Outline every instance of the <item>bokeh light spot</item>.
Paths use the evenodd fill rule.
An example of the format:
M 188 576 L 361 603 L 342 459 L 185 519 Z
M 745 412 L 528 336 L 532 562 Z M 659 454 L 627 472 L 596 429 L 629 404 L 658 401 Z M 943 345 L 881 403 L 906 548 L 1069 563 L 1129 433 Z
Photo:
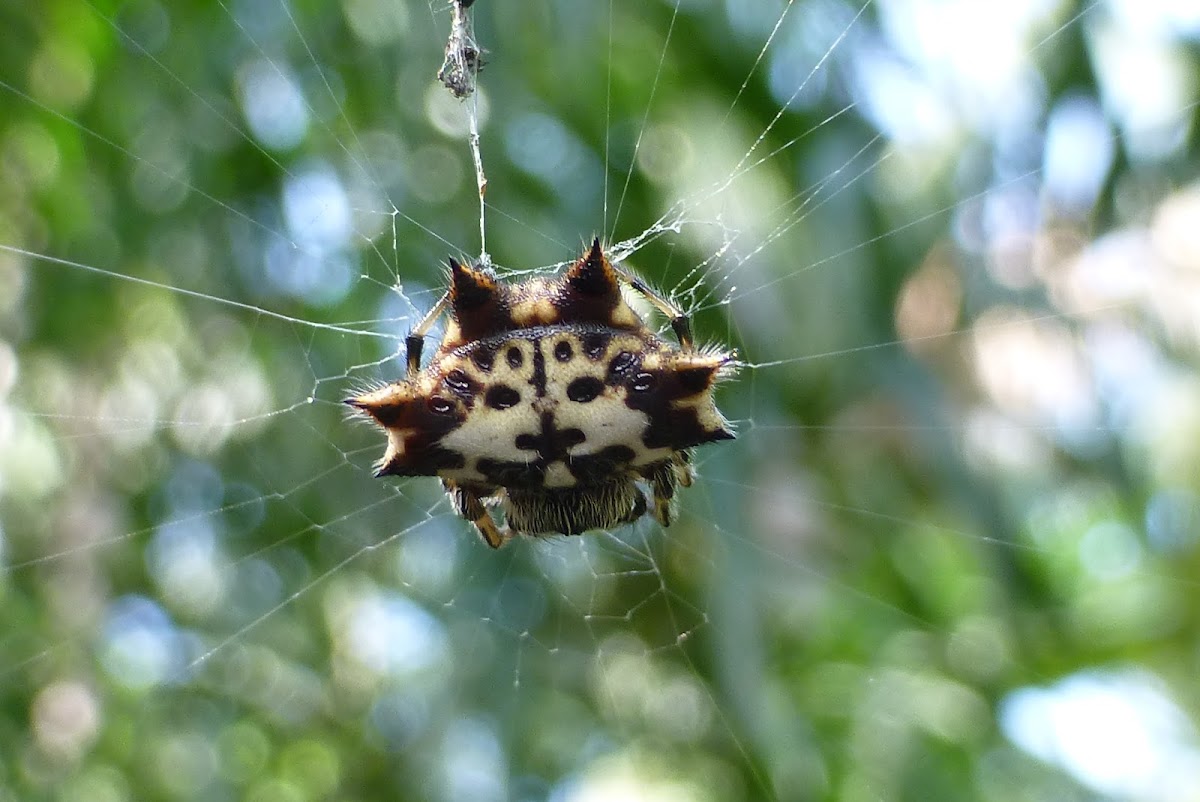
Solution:
M 239 72 L 238 89 L 241 108 L 253 136 L 266 147 L 275 150 L 285 150 L 297 146 L 306 135 L 309 123 L 309 114 L 299 85 L 294 75 L 277 61 L 253 61 L 243 66 Z

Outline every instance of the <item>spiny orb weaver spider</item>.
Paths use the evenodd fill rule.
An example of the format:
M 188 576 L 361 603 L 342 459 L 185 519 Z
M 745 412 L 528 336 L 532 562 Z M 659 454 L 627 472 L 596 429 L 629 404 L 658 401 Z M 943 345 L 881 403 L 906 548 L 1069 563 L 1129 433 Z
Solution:
M 735 371 L 733 352 L 695 348 L 687 315 L 639 281 L 613 268 L 596 239 L 589 250 L 561 276 L 504 284 L 491 270 L 450 260 L 449 290 L 406 338 L 406 378 L 345 401 L 387 431 L 387 450 L 376 466 L 376 476 L 439 476 L 458 514 L 472 522 L 488 545 L 496 549 L 516 535 L 575 534 L 632 523 L 650 511 L 662 526 L 671 524 L 676 486 L 693 483 L 690 448 L 734 437 L 711 397 L 715 382 Z M 679 348 L 656 336 L 621 296 L 624 283 L 670 319 Z M 425 335 L 447 309 L 445 333 L 427 368 L 419 367 Z M 647 483 L 654 497 L 651 510 L 638 482 Z M 504 515 L 501 527 L 487 507 L 499 505 Z

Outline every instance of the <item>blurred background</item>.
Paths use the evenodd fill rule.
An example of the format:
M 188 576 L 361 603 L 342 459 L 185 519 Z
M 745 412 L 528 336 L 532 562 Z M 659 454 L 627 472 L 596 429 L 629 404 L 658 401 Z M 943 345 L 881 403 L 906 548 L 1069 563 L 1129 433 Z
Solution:
M 476 95 L 459 102 L 436 81 L 452 19 L 444 0 L 0 1 L 0 800 L 618 800 L 1200 800 L 1200 224 L 1200 7 L 1182 0 L 1055 1 L 477 0 L 470 12 L 486 63 Z M 598 234 L 635 270 L 694 314 L 699 339 L 737 347 L 745 365 L 717 394 L 740 438 L 700 450 L 678 523 L 485 547 L 449 509 L 434 480 L 380 481 L 370 475 L 384 442 L 339 405 L 353 389 L 399 376 L 403 334 L 439 297 L 444 258 L 481 256 L 478 196 L 467 138 L 474 119 L 487 178 L 486 252 L 505 276 L 553 271 Z

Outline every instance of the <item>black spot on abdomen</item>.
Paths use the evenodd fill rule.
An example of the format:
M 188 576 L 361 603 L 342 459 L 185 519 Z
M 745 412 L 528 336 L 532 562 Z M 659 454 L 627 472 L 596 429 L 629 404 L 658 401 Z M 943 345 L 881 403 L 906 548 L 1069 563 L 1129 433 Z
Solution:
M 638 374 L 631 383 L 630 387 L 634 392 L 643 393 L 650 391 L 656 385 L 656 378 L 650 373 L 643 372 Z
M 638 358 L 629 351 L 621 351 L 609 363 L 606 379 L 606 383 L 614 386 L 624 383 L 632 372 L 638 368 Z
M 577 378 L 569 383 L 566 390 L 567 397 L 573 402 L 586 403 L 595 399 L 603 392 L 604 383 L 596 377 L 586 376 Z
M 573 357 L 573 349 L 569 342 L 565 341 L 560 341 L 555 345 L 554 352 L 555 358 L 560 362 L 567 362 Z
M 540 430 L 538 434 L 524 433 L 517 435 L 514 442 L 517 449 L 536 451 L 544 465 L 556 459 L 569 459 L 568 449 L 587 440 L 583 432 L 576 428 L 560 429 L 556 427 L 552 413 L 542 413 L 540 420 Z
M 485 403 L 488 407 L 499 410 L 510 408 L 520 403 L 521 398 L 519 392 L 515 389 L 507 385 L 500 384 L 490 387 L 487 391 L 485 397 Z
M 506 360 L 509 366 L 516 369 L 522 366 L 524 357 L 521 350 L 513 345 L 506 352 Z
M 598 360 L 603 356 L 607 349 L 610 338 L 607 334 L 596 332 L 592 332 L 584 335 L 582 342 L 584 352 L 587 357 L 593 361 Z
M 444 380 L 445 386 L 454 394 L 469 404 L 473 399 L 479 389 L 479 385 L 473 381 L 462 370 L 456 369 L 448 373 Z
M 636 456 L 634 450 L 625 445 L 610 445 L 593 454 L 573 456 L 570 469 L 580 484 L 585 486 L 612 480 L 613 476 L 623 473 Z
M 491 346 L 477 346 L 471 353 L 471 358 L 474 364 L 482 371 L 486 373 L 493 369 L 496 352 L 495 348 Z
M 546 392 L 547 376 L 544 357 L 541 346 L 541 342 L 537 342 L 535 346 L 533 354 L 533 373 L 531 381 L 536 393 L 537 397 L 544 397 Z
M 523 488 L 532 489 L 544 487 L 544 466 L 537 463 L 523 463 L 493 460 L 488 458 L 480 458 L 476 466 L 477 470 L 487 478 L 489 483 L 509 488 Z

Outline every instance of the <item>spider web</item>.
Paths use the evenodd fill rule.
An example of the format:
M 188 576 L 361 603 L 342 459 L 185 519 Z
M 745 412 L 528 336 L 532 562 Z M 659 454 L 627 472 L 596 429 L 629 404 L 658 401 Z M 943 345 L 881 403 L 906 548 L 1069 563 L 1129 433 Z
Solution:
M 325 10 L 219 3 L 210 14 L 237 68 L 224 83 L 154 3 L 112 7 L 79 1 L 77 37 L 44 42 L 26 75 L 0 73 L 0 85 L 22 117 L 6 141 L 41 211 L 5 212 L 0 259 L 5 346 L 0 354 L 5 629 L 0 654 L 13 748 L 0 785 L 16 794 L 119 798 L 124 787 L 183 797 L 368 795 L 371 788 L 419 788 L 431 798 L 678 799 L 896 798 L 926 786 L 1000 798 L 1013 777 L 1046 795 L 1083 785 L 1116 795 L 1168 798 L 1174 768 L 1198 759 L 1190 724 L 1165 728 L 1175 761 L 1119 776 L 1022 738 L 1020 689 L 1096 666 L 1181 715 L 1170 654 L 1196 626 L 1186 610 L 1197 520 L 1196 454 L 1197 244 L 1186 223 L 1198 202 L 1177 168 L 1194 149 L 1195 88 L 1182 78 L 1157 106 L 1105 72 L 1105 63 L 1135 64 L 1160 87 L 1180 75 L 1186 12 L 1133 26 L 1122 4 L 1044 4 L 982 18 L 979 9 L 874 3 L 566 3 L 515 12 L 483 0 L 471 12 L 486 63 L 475 94 L 460 102 L 433 80 L 452 17 L 441 5 L 352 2 Z M 383 447 L 377 432 L 346 419 L 339 401 L 358 387 L 400 376 L 403 335 L 438 299 L 445 255 L 488 257 L 505 277 L 560 270 L 595 232 L 618 258 L 693 316 L 700 339 L 739 347 L 742 371 L 717 394 L 740 439 L 702 449 L 677 522 L 485 549 L 449 508 L 434 480 L 377 481 L 369 474 Z M 106 84 L 84 43 L 101 39 L 122 50 L 137 72 Z M 1090 47 L 1106 104 L 1062 90 Z M 90 198 L 35 193 L 71 170 L 89 171 Z M 157 212 L 149 235 L 128 230 L 114 209 L 123 197 Z M 271 178 L 245 186 L 226 166 L 235 155 Z M 718 92 L 689 92 L 691 76 L 731 75 Z M 1119 186 L 1104 186 L 1117 152 L 1132 162 Z M 140 740 L 131 759 L 114 745 L 123 726 Z M 140 98 L 178 103 L 169 115 L 138 108 Z M 1049 155 L 1057 147 L 1094 154 L 1095 164 Z M 486 203 L 477 208 L 476 166 L 487 175 Z M 604 94 L 570 104 L 582 83 Z

